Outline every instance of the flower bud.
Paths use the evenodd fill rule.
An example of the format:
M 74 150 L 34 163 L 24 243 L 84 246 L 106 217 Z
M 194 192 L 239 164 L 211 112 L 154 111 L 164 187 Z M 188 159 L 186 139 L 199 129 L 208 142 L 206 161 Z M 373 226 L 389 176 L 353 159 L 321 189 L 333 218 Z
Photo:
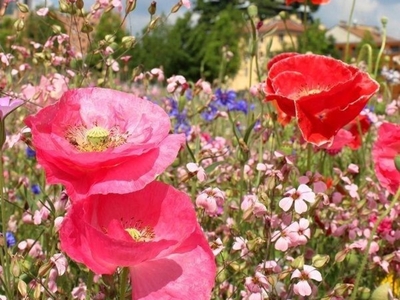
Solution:
M 23 30 L 25 26 L 24 20 L 22 19 L 17 19 L 14 24 L 14 28 L 15 28 L 17 32 L 19 32 Z
M 251 18 L 254 18 L 258 16 L 258 7 L 256 5 L 252 4 L 250 5 L 249 5 L 247 9 L 248 13 Z
M 70 10 L 69 4 L 65 1 L 64 0 L 60 0 L 59 3 L 60 11 L 63 12 L 69 12 Z
M 106 35 L 104 39 L 105 39 L 105 41 L 109 44 L 113 43 L 115 39 L 115 36 L 110 34 L 108 35 Z
M 122 43 L 126 49 L 128 49 L 133 48 L 133 47 L 136 43 L 136 38 L 133 36 L 126 36 L 122 38 Z
M 298 269 L 302 269 L 304 265 L 304 256 L 302 255 L 298 257 L 291 262 L 291 266 L 294 268 Z
M 324 265 L 328 263 L 330 259 L 329 255 L 322 255 L 316 254 L 312 259 L 312 265 L 317 268 L 323 267 Z
M 148 9 L 148 11 L 150 15 L 154 15 L 156 12 L 156 2 L 154 1 L 152 1 Z
M 388 22 L 388 18 L 386 16 L 382 16 L 381 21 L 382 26 L 385 27 L 386 26 Z
M 61 34 L 62 30 L 62 28 L 60 26 L 56 25 L 52 25 L 51 27 L 54 34 Z
M 158 24 L 157 24 L 160 19 L 158 16 L 157 18 L 156 18 L 150 22 L 150 26 L 149 24 L 148 29 L 150 31 L 155 29 Z
M 288 18 L 289 16 L 287 12 L 285 11 L 281 11 L 279 14 L 280 18 L 283 20 L 289 19 Z
M 178 12 L 178 11 L 181 7 L 182 6 L 182 2 L 181 1 L 179 2 L 172 7 L 171 12 L 171 13 L 175 13 Z
M 76 2 L 76 6 L 78 9 L 82 9 L 84 6 L 84 1 L 82 0 L 77 0 Z
M 20 10 L 21 13 L 28 13 L 29 11 L 29 7 L 25 4 L 18 2 L 16 2 L 17 5 L 19 10 Z
M 82 27 L 81 32 L 85 33 L 89 33 L 93 31 L 93 27 L 87 22 L 86 21 Z
M 27 295 L 27 285 L 23 280 L 19 279 L 18 282 L 18 290 L 20 294 L 24 297 L 28 296 Z
M 127 0 L 126 3 L 126 8 L 125 12 L 128 13 L 134 10 L 136 7 L 137 0 Z

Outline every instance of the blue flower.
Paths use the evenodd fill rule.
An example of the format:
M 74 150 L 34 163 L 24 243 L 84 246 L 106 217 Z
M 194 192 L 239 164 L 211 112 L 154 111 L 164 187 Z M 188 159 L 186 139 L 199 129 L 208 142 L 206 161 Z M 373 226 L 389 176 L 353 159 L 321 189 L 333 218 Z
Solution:
M 227 106 L 231 105 L 235 102 L 236 98 L 236 94 L 233 90 L 229 90 L 224 92 L 220 89 L 217 89 L 215 93 L 216 103 L 221 106 Z
M 210 103 L 207 107 L 201 114 L 202 118 L 207 121 L 212 121 L 216 116 L 218 112 L 218 108 L 215 105 Z
M 27 147 L 26 150 L 26 154 L 27 158 L 35 158 L 36 156 L 36 152 L 34 150 L 29 147 Z
M 12 232 L 7 231 L 6 234 L 6 239 L 7 247 L 13 247 L 16 243 L 16 239 Z
M 235 101 L 234 103 L 228 105 L 228 110 L 233 111 L 240 111 L 247 115 L 248 111 L 248 105 L 247 101 L 242 99 L 242 100 Z M 250 108 L 251 110 L 251 107 Z
M 31 190 L 33 194 L 37 195 L 41 193 L 41 190 L 39 185 L 35 184 L 34 183 L 31 187 Z

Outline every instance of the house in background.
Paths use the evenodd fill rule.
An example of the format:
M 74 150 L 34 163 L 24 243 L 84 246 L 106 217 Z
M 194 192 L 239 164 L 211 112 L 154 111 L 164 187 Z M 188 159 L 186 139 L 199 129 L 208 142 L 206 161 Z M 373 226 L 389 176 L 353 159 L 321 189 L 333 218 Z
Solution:
M 266 72 L 266 66 L 268 59 L 277 54 L 286 51 L 293 51 L 292 40 L 297 48 L 297 39 L 304 31 L 304 27 L 300 19 L 299 19 L 294 15 L 286 20 L 286 26 L 279 16 L 264 20 L 258 31 L 259 40 L 258 45 L 258 55 L 259 67 L 261 71 Z M 239 70 L 235 77 L 229 84 L 229 87 L 235 90 L 244 90 L 249 88 L 253 85 L 258 83 L 258 79 L 255 70 L 256 66 L 255 61 L 251 62 L 250 49 L 251 41 L 242 41 L 242 50 L 241 65 Z M 251 34 L 249 31 L 248 35 L 250 39 Z
M 359 54 L 357 52 L 360 42 L 369 35 L 369 36 L 375 43 L 377 47 L 381 47 L 382 41 L 382 34 L 379 27 L 365 25 L 354 23 L 348 28 L 346 21 L 341 21 L 339 24 L 331 28 L 326 32 L 326 36 L 332 36 L 335 40 L 335 47 L 340 54 L 342 59 L 346 58 L 345 57 L 345 52 L 347 41 L 347 37 L 349 33 L 349 57 L 355 57 Z M 393 58 L 400 55 L 400 40 L 389 36 L 386 36 L 385 50 L 384 54 L 390 57 L 391 65 L 393 62 Z

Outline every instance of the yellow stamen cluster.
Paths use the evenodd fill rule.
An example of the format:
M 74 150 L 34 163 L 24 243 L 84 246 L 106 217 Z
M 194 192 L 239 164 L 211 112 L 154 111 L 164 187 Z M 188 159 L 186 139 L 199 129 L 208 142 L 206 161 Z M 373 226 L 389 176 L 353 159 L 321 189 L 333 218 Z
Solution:
M 110 131 L 102 127 L 96 125 L 89 129 L 84 126 L 80 126 L 72 127 L 68 130 L 65 136 L 67 140 L 81 152 L 102 152 L 106 150 L 111 148 L 115 148 L 126 143 L 127 139 L 127 134 L 120 134 L 115 128 Z
M 152 240 L 155 236 L 153 229 L 147 226 L 145 227 L 140 229 L 136 228 L 127 228 L 125 229 L 134 240 L 138 242 L 147 242 Z

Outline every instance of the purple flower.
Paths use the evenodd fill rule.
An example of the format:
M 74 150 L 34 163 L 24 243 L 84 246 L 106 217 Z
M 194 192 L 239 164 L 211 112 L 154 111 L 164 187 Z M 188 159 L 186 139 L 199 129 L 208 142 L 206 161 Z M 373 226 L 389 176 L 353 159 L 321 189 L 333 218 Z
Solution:
M 234 103 L 229 103 L 228 106 L 228 110 L 233 111 L 240 111 L 246 114 L 248 113 L 248 109 L 249 109 L 247 101 L 243 99 L 240 100 L 232 102 Z
M 218 113 L 218 109 L 214 104 L 210 103 L 207 107 L 201 114 L 202 118 L 207 121 L 211 121 L 215 118 Z
M 6 237 L 7 247 L 13 247 L 16 243 L 16 239 L 12 232 L 7 231 L 6 233 Z
M 229 105 L 233 105 L 236 99 L 236 94 L 233 90 L 223 91 L 221 89 L 217 89 L 215 93 L 216 103 L 220 106 L 224 106 L 229 107 Z
M 3 120 L 4 120 L 4 118 L 14 110 L 20 106 L 24 103 L 24 101 L 19 99 L 14 99 L 10 97 L 2 97 L 4 98 L 0 98 L 0 119 Z
M 30 158 L 34 158 L 36 157 L 36 153 L 32 148 L 28 147 L 26 149 L 26 154 L 27 158 L 32 159 Z

